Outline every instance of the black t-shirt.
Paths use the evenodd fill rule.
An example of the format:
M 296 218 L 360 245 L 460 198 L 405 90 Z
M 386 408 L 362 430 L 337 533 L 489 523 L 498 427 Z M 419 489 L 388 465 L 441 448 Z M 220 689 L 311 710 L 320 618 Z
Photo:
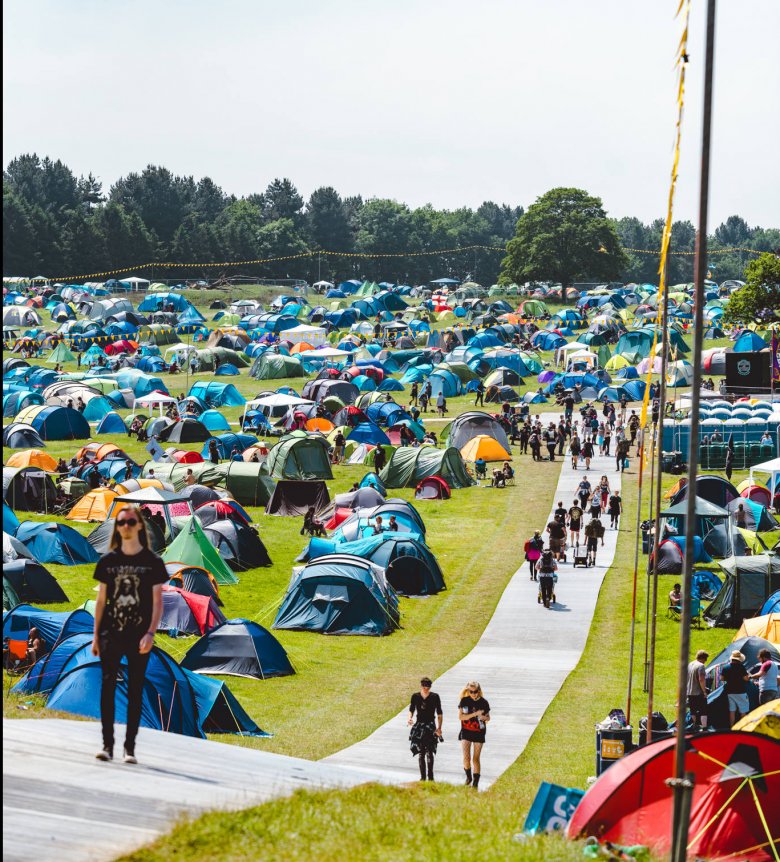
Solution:
M 567 514 L 567 510 L 562 507 L 557 507 L 554 512 L 554 516 L 560 517 L 561 521 L 565 523 L 565 518 Z
M 423 698 L 420 692 L 415 692 L 411 697 L 409 711 L 415 714 L 415 718 L 417 722 L 433 722 L 436 715 L 442 715 L 442 708 L 440 698 L 437 693 L 430 692 L 427 698 Z
M 574 530 L 579 529 L 583 515 L 583 510 L 578 506 L 572 506 L 568 512 L 570 520 L 570 529 Z
M 565 538 L 565 528 L 562 523 L 556 520 L 552 520 L 548 525 L 548 533 L 552 539 L 560 539 Z
M 744 694 L 747 690 L 746 683 L 744 678 L 747 674 L 745 666 L 740 662 L 732 662 L 721 672 L 722 679 L 725 684 L 725 689 L 727 694 Z
M 490 710 L 490 706 L 487 700 L 483 696 L 475 699 L 467 695 L 459 701 L 459 712 L 468 714 L 479 711 L 489 714 Z M 485 732 L 485 723 L 475 716 L 469 719 L 461 720 L 462 729 L 470 731 L 481 732 Z
M 166 583 L 169 579 L 164 562 L 147 547 L 136 555 L 127 555 L 119 551 L 111 551 L 99 560 L 95 570 L 94 579 L 107 585 L 107 600 L 101 623 L 100 633 L 138 638 L 148 631 L 151 623 L 153 603 L 153 585 Z

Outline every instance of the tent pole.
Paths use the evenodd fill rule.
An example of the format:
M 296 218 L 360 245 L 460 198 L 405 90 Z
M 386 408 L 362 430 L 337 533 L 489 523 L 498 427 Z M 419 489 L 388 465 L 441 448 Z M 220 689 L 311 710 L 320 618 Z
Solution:
M 696 241 L 695 270 L 693 362 L 693 383 L 691 397 L 691 411 L 686 528 L 686 539 L 680 636 L 677 703 L 677 734 L 675 752 L 673 835 L 674 839 L 672 862 L 685 862 L 687 854 L 689 815 L 689 807 L 686 803 L 687 784 L 685 772 L 685 733 L 687 681 L 690 646 L 691 601 L 694 554 L 694 536 L 696 524 L 696 483 L 698 471 L 698 461 L 695 450 L 690 449 L 698 442 L 702 372 L 701 365 L 704 287 L 707 265 L 707 225 L 709 186 L 715 24 L 716 0 L 708 0 L 707 7 L 705 71 L 698 230 Z

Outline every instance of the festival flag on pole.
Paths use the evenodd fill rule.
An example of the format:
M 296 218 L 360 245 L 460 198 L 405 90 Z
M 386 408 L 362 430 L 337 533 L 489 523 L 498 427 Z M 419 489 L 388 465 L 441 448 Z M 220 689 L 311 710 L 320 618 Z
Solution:
M 771 341 L 771 352 L 772 374 L 772 380 L 775 382 L 780 382 L 780 358 L 779 349 L 780 343 L 776 332 L 774 332 Z

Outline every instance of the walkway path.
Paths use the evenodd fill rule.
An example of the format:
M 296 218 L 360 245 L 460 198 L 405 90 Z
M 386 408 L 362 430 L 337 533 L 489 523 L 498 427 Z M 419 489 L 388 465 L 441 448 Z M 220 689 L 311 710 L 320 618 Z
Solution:
M 614 557 L 618 532 L 610 530 L 606 519 L 605 547 L 599 549 L 595 568 L 572 567 L 570 550 L 568 563 L 560 566 L 556 590 L 557 604 L 550 610 L 537 602 L 537 584 L 530 580 L 527 562 L 522 565 L 509 582 L 484 633 L 473 649 L 459 662 L 434 682 L 433 690 L 439 693 L 445 710 L 443 732 L 445 742 L 438 747 L 436 779 L 458 784 L 464 780 L 457 723 L 457 702 L 468 680 L 479 680 L 492 709 L 484 752 L 480 788 L 494 782 L 520 755 L 563 682 L 578 663 L 587 638 L 602 580 Z M 362 741 L 327 758 L 324 762 L 361 769 L 378 769 L 408 780 L 420 779 L 418 767 L 408 748 L 407 708 Z M 585 470 L 573 470 L 568 457 L 563 464 L 552 508 L 560 501 L 569 509 Z M 614 487 L 620 487 L 621 477 L 615 471 L 615 458 L 594 458 L 588 476 L 593 486 L 605 473 Z M 536 523 L 518 525 L 518 543 L 524 542 L 534 529 L 547 526 L 541 516 Z M 518 469 L 518 482 L 522 482 L 522 469 Z M 485 489 L 485 494 L 501 492 Z
M 171 829 L 183 814 L 192 818 L 208 810 L 245 808 L 303 788 L 350 787 L 369 780 L 388 781 L 385 776 L 267 753 L 245 747 L 197 739 L 141 728 L 138 747 L 141 764 L 132 767 L 119 762 L 104 764 L 93 759 L 101 737 L 98 723 L 56 719 L 22 720 L 3 720 L 3 862 L 106 862 L 138 848 Z

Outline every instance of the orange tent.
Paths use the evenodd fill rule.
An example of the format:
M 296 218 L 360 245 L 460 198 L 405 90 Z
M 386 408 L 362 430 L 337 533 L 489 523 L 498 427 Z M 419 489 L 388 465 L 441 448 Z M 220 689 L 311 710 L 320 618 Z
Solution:
M 298 342 L 291 348 L 290 353 L 293 354 L 309 351 L 314 349 L 313 345 L 305 342 Z
M 80 449 L 76 454 L 77 460 L 81 459 L 85 454 L 95 461 L 100 461 L 111 453 L 120 452 L 122 457 L 128 457 L 126 453 L 120 447 L 113 443 L 100 443 L 94 442 L 88 444 Z
M 73 507 L 68 513 L 66 517 L 71 520 L 83 522 L 98 521 L 102 522 L 107 520 L 112 501 L 119 495 L 113 490 L 106 488 L 99 488 L 85 494 Z
M 319 417 L 313 417 L 306 421 L 305 428 L 308 431 L 320 431 L 326 434 L 334 429 L 333 423 L 326 419 Z
M 13 467 L 35 467 L 48 472 L 55 472 L 58 461 L 50 455 L 38 449 L 31 449 L 13 453 L 6 462 L 6 466 Z
M 132 480 L 133 484 L 132 488 L 127 487 L 121 483 L 115 484 L 114 489 L 119 496 L 141 488 L 146 488 L 153 487 L 163 489 L 169 489 L 172 487 L 161 480 L 154 478 L 139 478 Z
M 266 446 L 256 445 L 252 445 L 242 452 L 242 457 L 245 462 L 250 462 L 255 454 L 256 452 L 259 460 L 262 461 L 268 456 L 270 450 Z

